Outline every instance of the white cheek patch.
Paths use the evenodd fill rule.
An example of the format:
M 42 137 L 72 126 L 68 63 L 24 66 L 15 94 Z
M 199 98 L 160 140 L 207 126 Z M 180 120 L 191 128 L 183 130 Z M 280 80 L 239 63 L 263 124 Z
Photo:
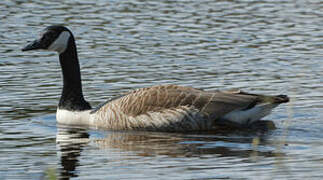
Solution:
M 70 34 L 68 31 L 64 31 L 62 32 L 61 32 L 57 39 L 50 45 L 47 49 L 51 51 L 55 51 L 59 53 L 59 54 L 65 51 L 68 45 L 68 42 L 71 35 Z

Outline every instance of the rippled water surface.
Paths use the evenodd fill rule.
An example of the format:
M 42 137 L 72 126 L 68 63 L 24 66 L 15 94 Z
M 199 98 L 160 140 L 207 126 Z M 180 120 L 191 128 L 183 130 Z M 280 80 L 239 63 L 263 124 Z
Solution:
M 323 59 L 323 2 L 318 0 L 281 0 L 277 1 L 265 0 L 234 0 L 206 1 L 185 0 L 149 1 L 142 0 L 126 1 L 104 0 L 88 1 L 66 1 L 62 2 L 34 0 L 29 1 L 3 0 L 0 4 L 0 144 L 0 179 L 45 179 L 49 178 L 102 179 L 321 179 L 323 175 Z M 131 89 L 160 84 L 180 84 L 209 90 L 239 88 L 257 93 L 276 94 L 288 94 L 291 98 L 291 102 L 280 106 L 265 119 L 274 121 L 278 129 L 265 132 L 238 131 L 230 132 L 194 133 L 185 134 L 140 132 L 117 132 L 73 129 L 56 126 L 55 112 L 62 86 L 60 69 L 57 54 L 45 52 L 32 52 L 24 53 L 20 51 L 27 41 L 33 40 L 44 27 L 57 23 L 67 25 L 74 33 L 78 46 L 85 96 L 94 106 L 114 96 Z

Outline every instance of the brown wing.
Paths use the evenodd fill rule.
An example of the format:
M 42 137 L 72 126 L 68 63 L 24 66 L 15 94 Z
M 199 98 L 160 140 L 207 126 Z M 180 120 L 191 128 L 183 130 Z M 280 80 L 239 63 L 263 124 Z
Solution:
M 236 90 L 232 91 L 219 91 L 207 92 L 212 94 L 211 101 L 209 104 L 204 107 L 203 112 L 207 113 L 213 119 L 218 119 L 230 112 L 236 110 L 247 110 L 252 108 L 258 104 L 266 103 L 277 104 L 284 103 L 289 101 L 288 97 L 284 95 L 272 96 L 263 95 L 247 93 L 239 90 Z
M 116 103 L 120 104 L 120 109 L 126 114 L 133 116 L 135 116 L 146 113 L 150 111 L 160 111 L 165 109 L 174 108 L 181 106 L 197 106 L 199 101 L 199 97 L 204 91 L 196 89 L 189 87 L 185 87 L 174 85 L 159 85 L 161 86 L 156 86 L 145 88 L 138 89 L 119 99 L 118 98 Z
M 184 107 L 182 106 L 193 107 L 203 115 L 215 120 L 234 110 L 250 109 L 259 103 L 269 102 L 274 103 L 288 102 L 288 97 L 282 96 L 266 96 L 246 93 L 241 91 L 205 91 L 193 88 L 174 85 L 159 85 L 135 90 L 124 96 L 113 100 L 112 104 L 118 105 L 120 111 L 129 116 L 136 116 L 144 114 L 148 112 L 163 111 L 172 108 Z

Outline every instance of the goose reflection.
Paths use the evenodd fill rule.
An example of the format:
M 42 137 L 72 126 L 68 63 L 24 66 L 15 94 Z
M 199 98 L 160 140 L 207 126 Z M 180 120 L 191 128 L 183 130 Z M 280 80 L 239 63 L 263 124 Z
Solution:
M 121 152 L 130 152 L 136 156 L 165 156 L 177 158 L 178 157 L 186 158 L 195 157 L 206 157 L 210 158 L 225 157 L 231 157 L 246 158 L 254 156 L 271 157 L 281 156 L 281 153 L 274 152 L 275 148 L 261 148 L 262 147 L 272 146 L 271 144 L 266 142 L 266 133 L 262 134 L 253 134 L 256 132 L 241 131 L 235 132 L 223 130 L 215 132 L 192 133 L 188 134 L 169 133 L 138 131 L 103 131 L 103 137 L 90 137 L 89 130 L 62 127 L 58 127 L 57 136 L 57 145 L 60 152 L 61 169 L 60 176 L 63 177 L 77 177 L 77 168 L 80 164 L 79 160 L 81 155 L 81 152 L 85 146 L 93 146 L 100 149 L 108 149 Z M 253 141 L 256 136 L 259 140 L 260 148 L 255 148 L 253 146 Z
M 86 131 L 85 129 L 71 128 L 62 127 L 58 127 L 57 135 L 56 136 L 56 140 L 58 152 L 58 154 L 60 157 L 61 168 L 60 169 L 60 179 L 68 179 L 71 177 L 76 177 L 78 176 L 76 172 L 76 167 L 79 166 L 79 158 L 81 154 L 83 147 L 87 145 L 89 141 L 89 135 Z

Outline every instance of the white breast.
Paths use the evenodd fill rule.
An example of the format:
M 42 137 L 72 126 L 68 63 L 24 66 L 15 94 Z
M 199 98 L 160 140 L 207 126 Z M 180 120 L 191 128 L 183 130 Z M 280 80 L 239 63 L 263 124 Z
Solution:
M 87 126 L 90 125 L 90 110 L 82 111 L 70 111 L 63 109 L 59 109 L 58 107 L 56 115 L 57 122 L 60 124 L 73 125 Z

